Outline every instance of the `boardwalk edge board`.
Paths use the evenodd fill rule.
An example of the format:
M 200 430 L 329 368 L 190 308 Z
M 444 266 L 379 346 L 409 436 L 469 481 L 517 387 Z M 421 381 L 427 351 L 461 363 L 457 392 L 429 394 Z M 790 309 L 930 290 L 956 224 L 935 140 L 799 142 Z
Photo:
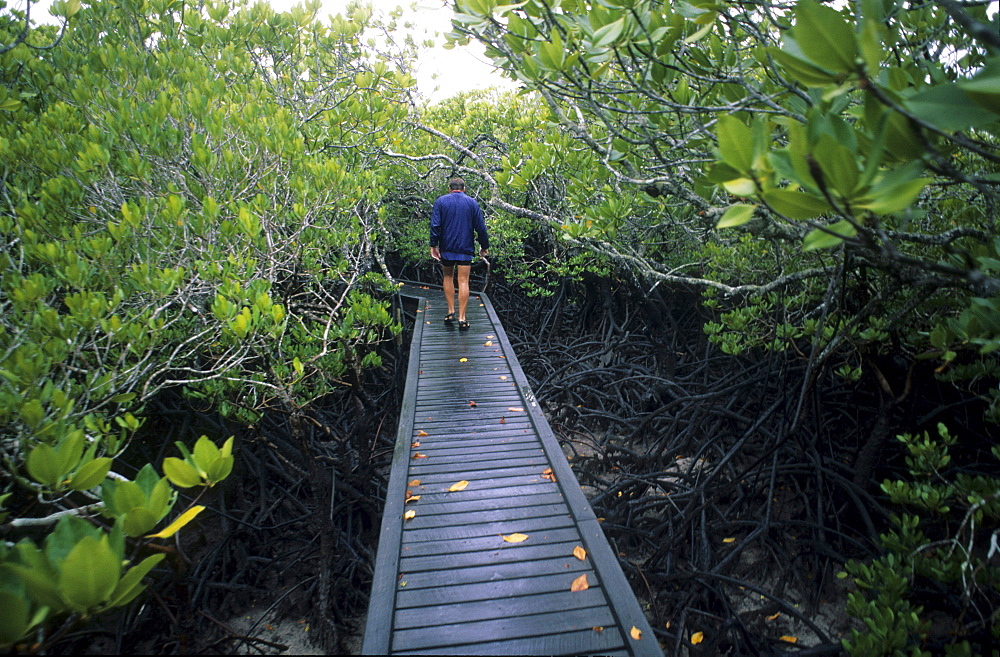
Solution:
M 662 651 L 589 504 L 532 391 L 488 296 L 474 292 L 469 301 L 470 331 L 449 333 L 439 325 L 443 304 L 439 286 L 405 282 L 400 285 L 399 295 L 417 299 L 406 381 L 391 468 L 362 649 L 363 654 L 430 652 L 468 654 L 549 654 L 614 653 L 662 656 Z M 566 508 L 563 514 L 538 518 L 506 519 L 484 506 L 480 523 L 459 512 L 461 524 L 448 526 L 446 508 L 461 509 L 460 498 L 446 500 L 437 496 L 440 487 L 458 478 L 472 479 L 446 463 L 431 464 L 435 445 L 454 462 L 463 450 L 454 450 L 464 437 L 486 451 L 491 441 L 467 420 L 464 432 L 454 428 L 463 424 L 462 408 L 469 400 L 455 399 L 456 390 L 486 385 L 478 389 L 483 407 L 467 417 L 484 422 L 499 422 L 489 408 L 511 405 L 519 435 L 533 435 L 545 458 L 527 469 L 495 468 L 512 474 L 506 479 L 476 478 L 476 485 L 502 486 L 505 495 L 528 484 L 550 483 L 545 488 L 561 495 Z M 587 595 L 605 600 L 593 610 L 602 621 L 593 628 L 571 627 L 558 620 L 582 622 L 583 612 L 531 604 L 554 600 L 567 589 L 536 588 L 532 582 L 565 582 L 586 571 L 594 587 Z M 518 531 L 521 526 L 540 542 L 525 552 L 524 578 L 463 584 L 467 573 L 472 579 L 508 572 L 516 578 L 521 569 L 517 561 L 482 561 L 476 567 L 475 552 L 488 557 L 492 548 L 503 548 L 502 536 L 483 532 Z M 420 504 L 405 504 L 408 484 L 413 478 L 434 486 L 435 498 L 448 505 L 435 510 L 429 498 L 424 518 L 419 514 Z M 587 551 L 587 564 L 572 564 L 573 556 L 547 552 L 545 532 L 551 532 L 557 544 L 579 542 Z M 447 558 L 462 559 L 449 586 L 425 588 L 429 574 L 448 570 Z M 484 359 L 474 343 L 485 330 L 504 358 Z M 547 464 L 556 485 L 541 477 L 535 483 L 525 482 L 523 472 L 541 471 Z M 488 592 L 496 591 L 496 606 L 516 610 L 490 620 Z M 406 590 L 407 576 L 400 566 L 413 567 L 414 588 Z M 465 591 L 485 604 L 469 605 L 470 599 L 448 597 Z M 416 518 L 404 527 L 403 512 L 418 508 Z M 429 389 L 423 368 L 433 367 L 434 385 Z M 438 427 L 451 437 L 443 442 L 431 434 Z M 421 629 L 418 619 L 426 608 L 428 627 Z M 413 448 L 419 437 L 424 427 L 427 444 Z M 425 459 L 410 458 L 417 449 L 432 455 Z M 480 457 L 470 453 L 469 475 Z M 633 627 L 642 632 L 639 641 L 629 636 Z M 536 505 L 512 504 L 508 512 Z M 456 618 L 449 623 L 448 606 L 455 609 Z M 550 569 L 531 572 L 532 563 Z M 482 426 L 491 433 L 501 426 Z M 491 368 L 484 377 L 479 366 Z M 499 449 L 495 458 L 508 459 Z M 564 567 L 564 572 L 552 571 L 553 566 Z

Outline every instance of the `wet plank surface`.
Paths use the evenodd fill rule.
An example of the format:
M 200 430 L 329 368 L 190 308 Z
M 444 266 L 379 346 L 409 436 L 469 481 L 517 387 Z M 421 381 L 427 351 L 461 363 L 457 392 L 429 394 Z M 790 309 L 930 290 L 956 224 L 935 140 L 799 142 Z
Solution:
M 363 648 L 365 654 L 662 654 L 642 612 L 535 399 L 487 296 L 472 294 L 468 307 L 469 331 L 443 325 L 446 304 L 439 288 L 405 283 L 400 293 L 420 299 L 378 553 Z M 571 592 L 572 583 L 585 574 L 590 588 Z M 503 537 L 517 533 L 529 536 L 521 543 L 506 542 Z M 643 633 L 638 641 L 629 635 L 633 625 Z M 584 560 L 573 555 L 577 546 L 587 551 Z M 459 481 L 469 482 L 462 490 L 450 490 Z

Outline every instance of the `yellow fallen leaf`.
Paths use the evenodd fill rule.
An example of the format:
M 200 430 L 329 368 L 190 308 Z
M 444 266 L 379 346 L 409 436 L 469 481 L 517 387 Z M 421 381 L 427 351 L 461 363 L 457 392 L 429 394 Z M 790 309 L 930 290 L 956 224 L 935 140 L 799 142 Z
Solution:
M 459 359 L 459 362 L 464 362 L 462 363 L 469 361 L 467 360 L 469 359 L 464 357 Z
M 571 585 L 571 592 L 581 592 L 587 590 L 589 586 L 586 573 L 584 573 L 574 580 Z
M 776 619 L 780 616 L 780 612 L 776 612 L 776 613 L 766 618 L 769 622 Z
M 427 455 L 417 452 L 419 453 L 415 453 L 412 457 L 414 459 L 420 459 L 427 458 Z
M 779 638 L 781 641 L 789 643 L 797 643 L 797 637 L 793 636 L 784 635 Z
M 508 411 L 515 412 L 522 412 L 525 410 L 521 407 L 510 407 L 509 406 Z
M 411 509 L 405 512 L 403 516 L 404 520 L 410 520 L 415 517 L 416 513 L 416 511 Z
M 642 632 L 635 626 L 633 626 L 630 631 L 630 635 L 632 639 L 637 640 L 642 639 Z
M 505 376 L 500 376 L 500 379 L 505 381 L 509 377 Z
M 462 480 L 450 486 L 448 490 L 451 492 L 455 492 L 464 490 L 468 486 L 469 482 L 465 480 Z
M 691 637 L 690 642 L 693 644 L 699 644 L 703 641 L 704 637 L 704 633 L 699 631 L 694 633 Z
M 514 533 L 514 534 L 503 536 L 503 541 L 510 543 L 519 543 L 525 541 L 530 537 L 528 535 L 521 533 Z
M 736 541 L 736 537 L 726 537 L 728 538 L 724 538 L 722 542 L 727 544 L 732 543 Z
M 604 631 L 604 627 L 602 626 L 594 626 L 593 629 L 594 632 L 599 633 Z
M 430 435 L 428 433 L 422 430 L 420 430 L 417 432 L 417 436 L 421 436 L 421 437 Z
M 489 336 L 485 336 L 489 339 L 492 339 L 496 336 L 491 335 L 487 335 Z
M 407 483 L 408 486 L 416 486 L 420 485 L 420 481 L 419 479 L 415 479 Z
M 147 536 L 147 538 L 169 538 L 187 524 L 202 511 L 206 508 L 201 505 L 196 505 L 186 511 L 169 525 L 158 533 Z
M 483 344 L 488 347 L 493 345 L 493 341 L 489 340 Z
M 421 495 L 410 495 L 406 497 L 405 502 L 406 503 L 414 502 L 420 499 Z
M 576 546 L 573 551 L 573 555 L 577 558 L 582 561 L 586 559 L 587 553 L 585 549 L 580 546 Z
M 671 626 L 671 622 L 669 621 L 668 620 L 665 624 L 665 629 L 669 629 Z

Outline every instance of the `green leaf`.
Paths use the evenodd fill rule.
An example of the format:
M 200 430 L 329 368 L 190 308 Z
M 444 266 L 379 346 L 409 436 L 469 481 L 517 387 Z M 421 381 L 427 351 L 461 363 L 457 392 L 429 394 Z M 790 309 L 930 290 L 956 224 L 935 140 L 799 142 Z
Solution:
M 203 471 L 207 471 L 207 466 L 220 457 L 221 452 L 208 437 L 203 435 L 196 442 L 193 453 L 195 466 Z
M 810 0 L 799 0 L 795 11 L 796 19 L 794 30 L 795 40 L 809 60 L 822 67 L 838 72 L 852 71 L 857 53 L 857 47 L 853 30 L 838 11 Z
M 753 140 L 751 130 L 742 121 L 731 115 L 724 115 L 718 120 L 717 131 L 718 149 L 723 162 L 742 174 L 747 175 L 751 173 L 753 161 Z
M 771 47 L 766 50 L 772 57 L 790 77 L 807 87 L 818 86 L 825 86 L 837 82 L 837 76 L 832 72 L 817 66 L 811 62 L 785 50 Z
M 926 89 L 906 100 L 905 105 L 918 118 L 945 131 L 956 131 L 987 126 L 1000 120 L 1000 116 L 975 104 L 958 84 L 941 84 Z
M 82 539 L 72 550 L 65 559 L 59 578 L 59 591 L 64 600 L 76 611 L 84 613 L 92 610 L 107 599 L 115 589 L 120 579 L 120 564 L 107 543 L 106 537 L 102 539 L 89 536 Z
M 729 193 L 735 196 L 746 197 L 751 197 L 756 193 L 757 189 L 753 179 L 742 177 L 735 179 L 726 181 L 722 183 L 723 188 Z
M 864 208 L 881 215 L 890 214 L 904 210 L 915 202 L 924 188 L 932 181 L 928 178 L 920 178 L 903 182 L 887 188 L 876 185 L 865 198 L 860 200 L 856 203 L 857 207 Z
M 26 464 L 29 475 L 37 482 L 50 488 L 56 488 L 60 482 L 63 474 L 59 466 L 60 460 L 55 450 L 47 444 L 39 444 L 29 453 Z
M 823 173 L 827 185 L 838 191 L 843 198 L 851 198 L 860 177 L 858 166 L 855 153 L 829 135 L 824 134 L 819 140 L 813 152 L 814 157 Z
M 959 82 L 958 85 L 974 102 L 996 114 L 1000 115 L 1000 58 L 994 57 L 986 63 L 982 70 L 971 80 Z
M 757 206 L 753 204 L 736 204 L 729 207 L 716 225 L 716 229 L 728 228 L 742 225 L 748 222 L 752 219 Z
M 802 249 L 806 251 L 838 247 L 844 240 L 856 236 L 856 230 L 852 224 L 844 219 L 823 229 L 817 228 L 806 235 L 803 241 Z
M 826 200 L 800 191 L 785 189 L 765 191 L 762 196 L 765 202 L 777 212 L 786 217 L 799 220 L 813 218 L 829 211 L 830 207 Z
M 626 19 L 623 15 L 623 17 L 602 27 L 594 32 L 592 47 L 597 48 L 607 47 L 616 41 L 621 35 L 624 29 Z
M 174 457 L 169 457 L 164 459 L 163 464 L 163 471 L 171 483 L 182 488 L 188 488 L 200 485 L 203 479 L 195 468 L 185 461 Z
M 88 490 L 97 486 L 104 480 L 110 470 L 113 459 L 106 457 L 100 457 L 92 460 L 81 466 L 77 472 L 69 482 L 69 487 L 78 491 Z
M 138 564 L 130 569 L 122 576 L 115 589 L 108 599 L 107 608 L 126 605 L 134 599 L 144 588 L 140 580 L 167 555 L 157 554 L 148 557 Z
M 23 637 L 29 628 L 30 610 L 30 603 L 24 596 L 8 590 L 0 590 L 0 609 L 4 609 L 0 616 L 0 646 L 7 646 L 14 643 Z
M 125 514 L 121 519 L 123 532 L 128 536 L 133 537 L 142 536 L 151 530 L 157 523 L 160 519 L 149 509 L 145 507 L 134 507 Z

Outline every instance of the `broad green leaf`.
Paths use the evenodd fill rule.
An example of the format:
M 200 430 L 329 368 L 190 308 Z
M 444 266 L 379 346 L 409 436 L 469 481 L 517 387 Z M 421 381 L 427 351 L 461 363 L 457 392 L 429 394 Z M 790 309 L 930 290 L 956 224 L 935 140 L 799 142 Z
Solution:
M 0 615 L 0 646 L 7 646 L 19 640 L 29 630 L 30 610 L 30 603 L 24 596 L 9 590 L 0 590 L 0 607 L 3 611 Z
M 995 57 L 988 61 L 981 71 L 970 80 L 959 82 L 958 85 L 974 102 L 996 114 L 1000 114 L 1000 58 Z
M 123 532 L 128 536 L 133 537 L 142 536 L 152 529 L 157 523 L 159 519 L 152 511 L 145 507 L 134 507 L 121 518 Z
M 203 435 L 196 442 L 193 453 L 195 466 L 203 471 L 207 470 L 207 466 L 216 460 L 221 454 L 219 449 L 208 437 Z
M 803 241 L 802 249 L 806 251 L 830 248 L 838 246 L 846 239 L 853 238 L 856 234 L 856 230 L 852 224 L 845 220 L 841 220 L 823 229 L 817 228 L 806 235 Z
M 832 72 L 817 66 L 813 63 L 784 50 L 776 48 L 768 48 L 768 52 L 772 57 L 785 71 L 791 78 L 808 87 L 813 86 L 823 86 L 837 82 L 837 76 Z
M 753 180 L 749 178 L 739 178 L 727 181 L 722 183 L 723 188 L 729 193 L 735 196 L 746 197 L 752 196 L 756 193 L 757 189 Z
M 751 172 L 753 161 L 753 143 L 751 130 L 742 121 L 731 115 L 723 115 L 719 119 L 717 127 L 717 137 L 719 153 L 723 162 L 746 176 Z
M 855 153 L 829 135 L 823 135 L 814 149 L 813 155 L 823 173 L 826 185 L 840 193 L 843 198 L 851 198 L 860 177 L 858 166 Z
M 742 225 L 748 222 L 752 219 L 757 206 L 752 204 L 736 204 L 729 207 L 716 225 L 717 229 L 727 228 Z
M 940 84 L 924 90 L 906 100 L 906 107 L 913 115 L 942 130 L 950 131 L 985 127 L 1000 120 L 1000 116 L 972 102 L 960 86 L 956 84 Z
M 101 457 L 92 460 L 81 466 L 77 472 L 69 482 L 69 487 L 77 491 L 88 490 L 97 486 L 104 480 L 110 470 L 113 459 L 106 457 Z
M 846 72 L 852 70 L 857 53 L 857 49 L 854 32 L 840 13 L 833 9 L 810 0 L 799 0 L 795 11 L 796 21 L 793 29 L 796 41 L 808 59 L 820 66 L 836 72 Z
M 108 601 L 108 607 L 123 606 L 132 601 L 144 588 L 141 579 L 167 555 L 161 554 L 156 554 L 148 557 L 138 564 L 130 569 L 123 575 Z
M 35 481 L 50 488 L 56 488 L 60 482 L 63 474 L 59 466 L 60 460 L 55 450 L 47 444 L 39 444 L 29 453 L 26 463 L 27 471 Z
M 196 505 L 187 510 L 169 525 L 161 531 L 147 536 L 147 538 L 168 538 L 174 535 L 183 527 L 196 517 L 205 507 L 200 505 Z
M 830 210 L 830 206 L 825 200 L 804 192 L 786 189 L 777 189 L 764 192 L 762 196 L 765 202 L 779 214 L 792 219 L 809 219 L 820 215 Z
M 608 46 L 615 42 L 621 35 L 625 26 L 626 19 L 624 16 L 609 24 L 602 27 L 594 32 L 592 47 L 596 48 L 600 48 Z
M 196 469 L 187 462 L 175 457 L 169 457 L 164 459 L 163 464 L 163 471 L 166 476 L 173 484 L 182 488 L 188 488 L 200 485 L 202 482 L 202 478 Z
M 857 207 L 867 209 L 877 214 L 890 214 L 904 210 L 915 202 L 922 191 L 932 180 L 928 178 L 921 178 L 901 183 L 889 188 L 874 187 L 867 196 L 856 203 Z
M 220 457 L 210 464 L 206 470 L 207 478 L 212 484 L 217 483 L 225 479 L 231 473 L 235 460 L 231 457 Z
M 81 613 L 91 611 L 109 597 L 119 583 L 121 566 L 106 541 L 93 537 L 84 537 L 73 549 L 66 558 L 59 576 L 59 588 L 60 594 L 72 608 Z
M 864 26 L 859 37 L 859 51 L 865 63 L 866 69 L 869 76 L 877 75 L 881 67 L 884 55 L 883 40 L 883 30 L 878 22 L 867 17 L 864 22 Z

